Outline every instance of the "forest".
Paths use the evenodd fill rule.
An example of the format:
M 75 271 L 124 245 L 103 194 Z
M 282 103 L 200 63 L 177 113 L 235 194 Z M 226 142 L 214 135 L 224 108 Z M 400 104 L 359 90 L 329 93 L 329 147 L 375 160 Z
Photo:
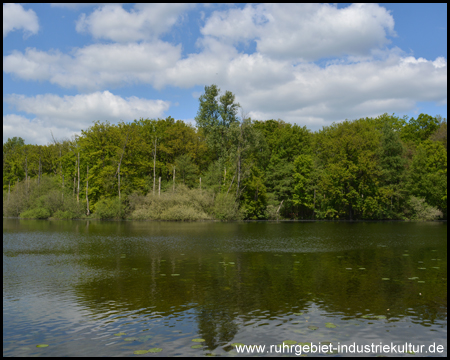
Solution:
M 25 144 L 25 140 L 19 137 L 10 138 L 3 145 L 3 217 L 77 219 L 83 218 L 151 220 L 279 220 L 283 219 L 374 220 L 424 220 L 447 219 L 447 120 L 441 117 L 421 114 L 413 118 L 384 115 L 334 123 L 315 132 L 280 120 L 253 120 L 246 115 L 230 91 L 221 92 L 215 84 L 208 86 L 200 97 L 195 126 L 169 117 L 162 119 L 142 119 L 115 124 L 99 121 L 70 139 L 55 139 L 46 145 Z

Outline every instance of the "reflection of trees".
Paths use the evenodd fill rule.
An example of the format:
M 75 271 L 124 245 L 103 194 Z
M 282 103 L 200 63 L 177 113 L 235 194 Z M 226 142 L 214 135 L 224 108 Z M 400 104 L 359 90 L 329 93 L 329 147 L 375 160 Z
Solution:
M 180 225 L 181 230 L 189 234 L 190 238 L 173 236 L 173 224 L 164 225 L 139 223 L 131 232 L 128 223 L 102 223 L 90 221 L 88 229 L 85 223 L 79 222 L 77 233 L 65 243 L 55 236 L 48 241 L 49 246 L 17 250 L 15 255 L 26 254 L 61 256 L 81 272 L 73 288 L 78 300 L 98 318 L 110 316 L 112 306 L 118 314 L 133 311 L 135 315 L 148 316 L 155 311 L 164 316 L 177 315 L 192 305 L 195 311 L 199 332 L 211 349 L 231 341 L 241 322 L 253 319 L 256 313 L 265 311 L 264 316 L 269 317 L 307 310 L 312 302 L 328 313 L 351 317 L 369 313 L 401 318 L 410 315 L 407 310 L 411 308 L 418 323 L 447 319 L 446 249 L 445 243 L 435 252 L 430 252 L 423 246 L 417 249 L 411 248 L 407 256 L 403 256 L 405 247 L 371 247 L 343 252 L 337 252 L 291 253 L 254 252 L 235 251 L 221 254 L 199 246 L 192 250 L 192 239 L 203 234 L 204 230 L 197 232 L 198 226 Z M 35 222 L 38 231 L 60 234 L 73 232 L 73 222 Z M 4 231 L 22 231 L 20 226 L 4 227 Z M 150 233 L 151 228 L 152 236 L 132 237 L 128 234 Z M 427 270 L 418 270 L 418 261 L 422 261 Z M 407 279 L 418 276 L 423 283 Z M 229 232 L 224 235 L 229 239 L 236 235 Z M 171 272 L 181 276 L 170 277 Z M 384 276 L 392 279 L 383 282 Z M 432 258 L 442 258 L 439 263 Z M 60 291 L 55 285 L 52 291 Z M 366 226 L 370 231 L 372 224 Z

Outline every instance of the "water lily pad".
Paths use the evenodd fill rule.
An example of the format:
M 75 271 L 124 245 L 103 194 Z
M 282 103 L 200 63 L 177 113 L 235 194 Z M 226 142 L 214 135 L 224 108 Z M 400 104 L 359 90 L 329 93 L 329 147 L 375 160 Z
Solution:
M 362 268 L 364 267 L 360 268 L 358 269 L 360 270 L 365 270 L 367 268 Z
M 119 336 L 126 335 L 126 333 L 122 332 L 114 334 L 114 336 Z
M 44 348 L 50 346 L 47 344 L 40 344 L 35 347 L 39 348 Z
M 303 315 L 303 312 L 297 312 L 299 313 L 294 313 L 294 315 L 299 315 L 297 316 Z
M 146 352 L 153 353 L 157 353 L 163 351 L 163 349 L 161 348 L 152 348 L 150 349 Z
M 233 265 L 236 263 L 232 262 L 227 263 Z
M 206 340 L 205 339 L 197 338 L 196 339 L 192 339 L 193 342 L 205 342 Z
M 231 346 L 237 347 L 235 346 L 243 346 L 246 344 L 240 343 L 234 342 L 236 343 L 232 343 Z
M 425 281 L 416 281 L 419 283 L 425 283 Z
M 417 277 L 410 277 L 412 278 L 408 278 L 408 280 L 416 280 L 420 278 Z
M 191 346 L 192 349 L 196 349 L 203 348 L 203 345 L 199 344 Z
M 127 337 L 129 338 L 124 338 L 124 341 L 135 341 L 139 340 L 135 337 Z
M 147 350 L 138 350 L 134 351 L 134 354 L 138 355 L 143 354 L 145 354 L 149 351 Z
M 310 342 L 298 342 L 298 345 L 305 346 L 311 346 L 312 343 Z
M 423 270 L 427 268 L 423 267 L 419 267 L 418 269 L 419 269 Z
M 284 343 L 282 344 L 291 345 L 296 345 L 297 343 L 297 341 L 291 340 L 286 340 L 282 342 Z
M 328 328 L 335 328 L 338 326 L 332 323 L 327 322 L 326 324 L 325 322 L 325 326 Z
M 386 319 L 386 316 L 382 315 L 378 315 L 376 316 L 375 317 L 375 318 L 380 319 Z
M 180 274 L 171 274 L 171 276 L 180 276 Z
M 390 280 L 390 278 L 382 278 L 382 280 Z
M 319 328 L 317 326 L 311 325 L 307 327 L 311 330 L 316 330 Z

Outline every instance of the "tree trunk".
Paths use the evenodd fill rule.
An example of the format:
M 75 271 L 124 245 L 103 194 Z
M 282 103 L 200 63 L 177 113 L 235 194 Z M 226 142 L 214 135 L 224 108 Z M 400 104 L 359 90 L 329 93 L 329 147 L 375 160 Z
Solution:
M 160 197 L 161 191 L 161 177 L 159 177 L 159 186 L 158 193 Z
M 157 138 L 155 138 L 155 142 L 154 157 L 153 175 L 154 179 L 153 184 L 153 196 L 155 196 L 156 177 L 156 152 Z
M 86 188 L 86 194 L 87 210 L 87 214 L 89 217 L 90 213 L 89 207 L 88 190 L 88 174 L 89 168 L 87 164 L 87 171 Z
M 77 203 L 79 203 L 80 187 L 80 156 L 78 151 L 78 159 L 77 163 L 78 169 L 78 177 L 77 194 Z
M 175 190 L 175 167 L 174 165 L 173 172 L 173 193 Z

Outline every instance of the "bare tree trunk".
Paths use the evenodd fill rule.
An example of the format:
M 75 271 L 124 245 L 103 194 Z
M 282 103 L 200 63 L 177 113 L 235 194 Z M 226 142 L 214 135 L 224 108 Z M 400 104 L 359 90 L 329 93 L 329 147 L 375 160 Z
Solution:
M 25 165 L 26 179 L 25 177 L 26 181 L 26 197 L 28 201 L 28 186 L 29 184 L 28 179 L 28 175 L 27 158 L 27 154 L 25 160 Z
M 156 152 L 157 138 L 155 138 L 155 142 L 154 157 L 154 162 L 153 173 L 154 177 L 153 186 L 153 196 L 155 196 L 156 177 Z
M 159 184 L 158 193 L 160 197 L 161 191 L 161 177 L 159 177 Z
M 38 181 L 38 185 L 40 185 L 41 171 L 41 156 L 40 154 L 39 161 L 39 172 Z
M 316 191 L 314 188 L 314 197 L 313 212 L 313 219 L 315 219 L 315 207 L 316 195 Z
M 174 165 L 173 172 L 173 193 L 175 190 L 175 167 Z
M 86 194 L 87 210 L 87 214 L 89 217 L 90 213 L 89 207 L 88 190 L 88 174 L 89 168 L 87 164 L 87 170 L 86 187 Z
M 234 181 L 236 174 L 233 176 L 232 182 L 231 180 L 230 186 L 227 192 L 227 196 L 229 192 Z
M 10 181 L 9 179 L 8 193 L 8 202 L 9 204 L 10 196 Z
M 200 185 L 200 192 L 201 190 L 201 176 L 199 181 Z
M 64 189 L 64 175 L 62 175 L 62 189 L 63 191 Z M 64 203 L 64 193 L 62 190 L 62 199 L 63 205 Z
M 278 222 L 278 218 L 279 212 L 284 201 L 285 200 L 282 200 L 277 210 L 277 220 Z
M 121 199 L 120 184 L 120 168 L 123 157 L 127 143 L 129 135 L 130 129 L 132 128 L 129 128 L 126 138 L 125 143 L 122 149 L 122 153 L 118 166 L 117 175 L 118 173 L 118 186 L 119 200 L 119 204 Z
M 78 167 L 78 179 L 77 196 L 77 203 L 79 203 L 80 187 L 80 156 L 78 151 L 78 163 L 77 161 Z

